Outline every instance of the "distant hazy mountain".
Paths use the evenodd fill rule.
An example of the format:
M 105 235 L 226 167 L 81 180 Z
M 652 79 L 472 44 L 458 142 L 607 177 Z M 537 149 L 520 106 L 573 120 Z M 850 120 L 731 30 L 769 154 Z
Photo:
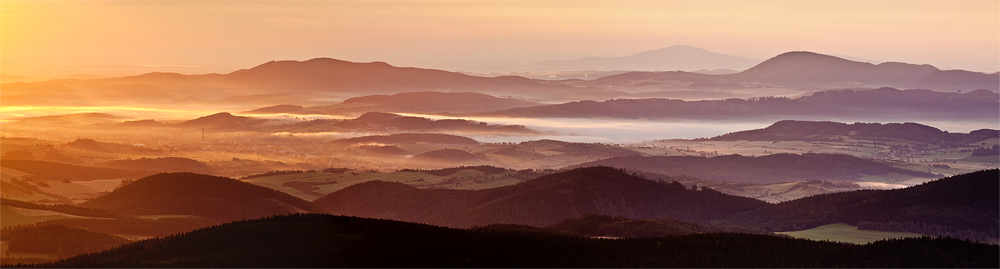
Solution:
M 808 179 L 814 179 L 832 181 L 859 181 L 866 175 L 900 175 L 930 178 L 937 177 L 933 174 L 898 168 L 882 163 L 842 154 L 808 154 L 775 154 L 755 157 L 736 155 L 719 156 L 710 158 L 693 156 L 634 156 L 610 158 L 576 165 L 571 167 L 608 166 L 650 172 L 671 176 L 684 175 L 712 181 L 733 182 L 742 182 L 764 184 L 787 182 Z
M 239 70 L 222 76 L 220 82 L 245 87 L 264 88 L 274 91 L 300 90 L 345 92 L 352 93 L 395 93 L 419 91 L 466 91 L 489 92 L 519 92 L 530 90 L 553 89 L 525 78 L 509 76 L 492 78 L 472 76 L 448 71 L 407 67 L 396 67 L 383 62 L 358 63 L 326 58 L 318 58 L 306 61 L 273 61 L 248 69 Z
M 696 47 L 681 45 L 676 45 L 668 47 L 621 57 L 588 57 L 574 60 L 562 61 L 551 60 L 523 67 L 524 71 L 554 71 L 577 70 L 598 70 L 669 71 L 682 70 L 686 71 L 724 69 L 744 70 L 760 62 L 760 60 L 749 59 L 741 57 L 716 53 Z
M 985 89 L 995 91 L 1000 89 L 1000 77 L 996 74 L 988 74 L 959 70 L 942 71 L 931 65 L 926 64 L 922 65 L 894 62 L 886 62 L 875 65 L 870 63 L 853 61 L 832 56 L 809 52 L 798 51 L 785 53 L 774 57 L 740 73 L 729 76 L 736 80 L 799 85 L 830 87 L 846 87 L 851 86 L 925 88 L 943 90 L 966 90 Z
M 249 69 L 244 69 L 225 74 L 188 75 L 157 72 L 134 76 L 85 80 L 71 79 L 25 82 L 2 83 L 3 105 L 48 105 L 102 103 L 115 103 L 123 101 L 152 103 L 151 104 L 180 102 L 189 103 L 211 102 L 215 100 L 226 102 L 244 102 L 246 98 L 230 99 L 234 97 L 266 96 L 264 100 L 254 100 L 254 103 L 265 105 L 296 104 L 313 104 L 316 96 L 341 98 L 366 95 L 432 91 L 453 92 L 476 92 L 497 95 L 518 95 L 539 98 L 557 98 L 563 94 L 578 91 L 576 87 L 564 85 L 551 85 L 527 78 L 513 76 L 481 77 L 440 70 L 393 66 L 383 62 L 359 63 L 326 58 L 318 58 L 305 61 L 271 61 Z
M 697 90 L 734 90 L 764 87 L 798 88 L 807 90 L 892 87 L 906 89 L 927 89 L 941 91 L 972 91 L 981 89 L 1000 92 L 1000 73 L 988 74 L 959 70 L 940 70 L 932 66 L 889 62 L 877 65 L 809 52 L 787 52 L 753 66 L 756 61 L 737 67 L 704 64 L 735 58 L 685 46 L 675 46 L 620 58 L 588 58 L 579 60 L 585 63 L 687 63 L 691 65 L 631 69 L 636 70 L 690 70 L 709 74 L 676 71 L 656 72 L 644 71 L 630 72 L 588 80 L 571 79 L 554 81 L 530 79 L 516 76 L 482 77 L 439 70 L 392 66 L 384 62 L 358 63 L 326 58 L 319 58 L 306 61 L 274 61 L 226 74 L 188 75 L 169 73 L 150 73 L 137 76 L 86 80 L 70 79 L 29 82 L 4 83 L 0 92 L 5 105 L 86 105 L 117 104 L 124 101 L 153 104 L 213 104 L 218 103 L 266 106 L 289 104 L 308 106 L 322 105 L 324 100 L 379 94 L 395 94 L 407 92 L 469 92 L 545 100 L 578 100 L 575 96 L 612 96 L 630 88 L 641 88 L 645 92 L 666 89 Z M 497 107 L 476 108 L 475 104 L 486 104 L 481 97 L 458 97 L 439 94 L 441 100 L 471 100 L 467 102 L 436 101 L 421 106 L 419 102 L 430 93 L 405 96 L 370 97 L 362 107 L 380 107 L 431 112 L 444 112 L 501 109 Z M 521 106 L 525 103 L 508 100 L 501 107 Z M 751 66 L 743 72 L 732 74 L 722 69 L 742 70 Z M 597 69 L 587 66 L 562 68 Z M 411 96 L 415 102 L 401 102 Z M 282 106 L 278 111 L 295 108 Z M 548 62 L 557 67 L 561 62 Z M 334 106 L 327 109 L 347 109 Z
M 749 198 L 732 196 L 709 190 L 694 191 L 679 184 L 658 183 L 609 167 L 589 167 L 547 175 L 511 186 L 476 191 L 419 189 L 401 183 L 376 181 L 354 185 L 322 197 L 313 202 L 339 214 L 392 219 L 458 227 L 499 223 L 508 223 L 540 226 L 556 224 L 560 221 L 589 214 L 619 215 L 634 218 L 671 218 L 689 221 L 704 221 L 766 206 L 765 202 Z
M 873 90 L 840 90 L 816 92 L 810 95 L 792 99 L 783 97 L 690 101 L 663 99 L 619 99 L 600 102 L 590 101 L 581 101 L 559 104 L 507 109 L 501 111 L 471 114 L 516 117 L 552 117 L 575 118 L 600 117 L 631 118 L 729 119 L 768 119 L 849 117 L 858 120 L 916 120 L 927 119 L 950 120 L 994 120 L 1000 117 L 1000 94 L 984 90 L 960 93 L 937 92 L 926 90 L 901 90 L 890 88 L 881 88 Z
M 404 116 L 390 113 L 370 112 L 361 115 L 354 119 L 323 119 L 295 122 L 284 122 L 277 120 L 244 116 L 236 116 L 226 112 L 222 112 L 172 125 L 165 125 L 184 128 L 205 128 L 209 130 L 219 131 L 302 132 L 343 131 L 410 132 L 440 132 L 477 133 L 531 135 L 538 135 L 542 133 L 520 125 L 499 125 L 460 119 L 442 119 L 436 120 L 422 117 Z
M 711 74 L 703 72 L 632 72 L 607 76 L 591 81 L 590 86 L 625 85 L 637 81 L 644 81 L 643 86 L 655 85 L 656 81 L 682 81 L 696 83 L 690 88 L 724 88 L 737 89 L 745 87 L 740 85 L 767 85 L 808 89 L 869 88 L 890 87 L 908 89 L 926 89 L 942 91 L 971 91 L 979 89 L 994 91 L 1000 91 L 1000 73 L 987 74 L 962 70 L 941 70 L 931 65 L 925 64 L 921 65 L 895 62 L 885 62 L 878 64 L 854 61 L 832 56 L 812 52 L 794 51 L 775 56 L 739 73 L 729 74 Z

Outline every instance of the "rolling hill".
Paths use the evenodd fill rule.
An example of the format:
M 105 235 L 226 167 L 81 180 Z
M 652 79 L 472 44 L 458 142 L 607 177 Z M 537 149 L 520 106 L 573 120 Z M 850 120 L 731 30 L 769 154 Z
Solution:
M 658 183 L 609 167 L 589 167 L 551 174 L 510 186 L 472 191 L 461 190 L 419 189 L 400 183 L 375 181 L 354 185 L 329 194 L 313 201 L 333 213 L 378 218 L 385 218 L 457 227 L 503 223 L 543 226 L 555 224 L 563 220 L 590 214 L 619 215 L 631 218 L 671 218 L 688 221 L 706 221 L 719 218 L 732 214 L 765 207 L 767 203 L 753 199 L 731 196 L 707 189 L 699 190 L 690 190 L 679 184 Z
M 984 89 L 994 91 L 1000 90 L 1000 75 L 957 70 L 944 71 L 927 64 L 921 65 L 893 62 L 882 63 L 877 65 L 869 63 L 848 60 L 838 57 L 803 51 L 794 51 L 778 55 L 742 72 L 730 75 L 726 75 L 728 79 L 812 87 L 832 88 L 843 87 L 890 87 L 919 88 L 951 91 Z
M 220 81 L 246 87 L 275 89 L 327 90 L 334 88 L 341 92 L 364 93 L 395 93 L 421 91 L 433 91 L 446 90 L 451 91 L 474 90 L 478 92 L 504 92 L 547 89 L 552 90 L 559 87 L 549 87 L 521 77 L 506 77 L 486 78 L 439 70 L 404 67 L 398 67 L 382 62 L 358 63 L 326 58 L 317 58 L 305 61 L 271 61 L 249 69 L 239 70 L 222 76 Z
M 222 131 L 250 130 L 254 125 L 258 125 L 266 123 L 267 119 L 262 119 L 245 116 L 235 116 L 227 112 L 221 112 L 176 124 L 177 127 L 190 128 L 206 128 L 211 130 Z
M 278 191 L 227 178 L 189 173 L 164 173 L 143 178 L 119 188 L 112 192 L 81 204 L 80 206 L 133 215 L 192 215 L 205 217 L 220 222 L 257 218 L 281 214 L 311 212 L 325 212 L 323 209 L 306 201 Z
M 860 120 L 903 120 L 926 119 L 949 120 L 992 120 L 1000 117 L 1000 94 L 984 90 L 959 93 L 936 92 L 927 90 L 901 90 L 890 88 L 881 88 L 870 90 L 836 90 L 817 92 L 799 98 L 771 97 L 737 99 L 689 101 L 666 99 L 614 99 L 601 102 L 591 101 L 578 101 L 559 104 L 507 109 L 499 111 L 467 114 L 481 116 L 583 118 L 607 117 L 614 118 L 686 119 L 715 120 L 753 119 L 772 120 L 849 117 Z
M 134 159 L 114 160 L 99 164 L 108 167 L 123 169 L 127 168 L 139 170 L 159 172 L 189 172 L 206 174 L 213 173 L 213 169 L 208 165 L 202 162 L 196 160 L 179 157 L 144 158 Z
M 31 180 L 55 181 L 60 180 L 69 180 L 73 181 L 82 180 L 109 179 L 128 178 L 136 178 L 150 175 L 156 172 L 108 168 L 90 167 L 44 161 L 4 159 L 0 162 L 0 166 L 25 172 L 31 174 Z
M 474 92 L 407 92 L 390 95 L 373 95 L 349 98 L 345 100 L 340 104 L 302 108 L 303 111 L 318 111 L 325 114 L 357 116 L 369 112 L 414 113 L 460 113 L 492 111 L 518 107 L 525 107 L 539 105 L 535 102 L 508 98 L 502 98 Z
M 608 166 L 650 172 L 671 176 L 676 175 L 685 175 L 712 181 L 743 182 L 763 184 L 798 181 L 807 179 L 833 181 L 860 181 L 864 175 L 888 175 L 892 174 L 918 177 L 935 178 L 934 174 L 898 168 L 882 163 L 842 154 L 819 154 L 815 153 L 795 154 L 782 153 L 755 157 L 736 155 L 729 155 L 712 157 L 682 156 L 636 156 L 618 157 L 579 164 L 571 167 Z
M 949 133 L 933 127 L 915 123 L 890 123 L 886 124 L 874 123 L 856 123 L 852 124 L 833 122 L 800 121 L 786 120 L 777 122 L 763 129 L 750 130 L 731 133 L 711 138 L 710 140 L 727 141 L 743 140 L 756 141 L 813 141 L 836 140 L 843 138 L 884 141 L 904 141 L 924 143 L 946 147 L 961 146 L 991 138 L 1000 137 L 1000 131 L 996 130 L 983 129 L 965 133 Z
M 907 188 L 892 190 L 865 190 L 812 196 L 736 214 L 730 217 L 727 223 L 735 225 L 764 228 L 773 231 L 801 230 L 831 223 L 848 223 L 865 229 L 908 232 L 973 239 L 979 241 L 995 241 L 1000 235 L 1000 207 L 997 203 L 1000 198 L 1000 170 L 993 169 L 949 177 Z
M 470 162 L 483 161 L 480 157 L 468 152 L 458 149 L 439 149 L 415 155 L 409 160 L 416 162 L 429 162 L 452 163 L 452 164 L 466 162 Z
M 927 89 L 939 91 L 971 91 L 982 89 L 995 92 L 1000 90 L 1000 73 L 987 74 L 962 70 L 941 70 L 933 66 L 894 62 L 875 64 L 844 59 L 839 57 L 804 51 L 793 51 L 780 54 L 738 73 L 713 75 L 678 71 L 654 72 L 631 72 L 603 77 L 583 85 L 598 86 L 621 85 L 629 85 L 636 81 L 646 81 L 652 83 L 667 81 L 695 83 L 690 88 L 704 87 L 713 84 L 733 89 L 757 86 L 787 87 L 814 90 L 829 89 L 889 87 L 911 89 Z
M 444 134 L 420 133 L 406 133 L 402 134 L 382 135 L 348 138 L 335 140 L 330 142 L 331 144 L 338 145 L 369 144 L 367 143 L 386 144 L 424 143 L 460 145 L 479 145 L 479 142 L 470 138 L 461 136 Z
M 948 239 L 923 238 L 883 241 L 865 245 L 853 245 L 749 234 L 696 234 L 680 236 L 624 239 L 616 240 L 594 239 L 524 226 L 498 225 L 469 229 L 455 229 L 396 221 L 340 216 L 311 214 L 271 217 L 257 220 L 239 221 L 168 237 L 131 243 L 109 250 L 38 265 L 42 267 L 371 267 L 751 267 L 990 267 L 1000 262 L 1000 247 Z M 3 267 L 17 267 L 6 263 Z

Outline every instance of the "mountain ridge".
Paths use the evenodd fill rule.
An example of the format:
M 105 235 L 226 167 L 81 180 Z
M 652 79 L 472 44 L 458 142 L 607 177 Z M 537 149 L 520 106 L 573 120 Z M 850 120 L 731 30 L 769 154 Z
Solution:
M 721 54 L 695 47 L 683 45 L 675 45 L 667 47 L 645 51 L 621 57 L 587 57 L 571 60 L 551 60 L 524 66 L 529 71 L 558 71 L 581 70 L 604 70 L 655 71 L 680 70 L 691 71 L 703 69 L 709 70 L 720 69 L 727 69 L 744 70 L 761 61 L 737 56 Z

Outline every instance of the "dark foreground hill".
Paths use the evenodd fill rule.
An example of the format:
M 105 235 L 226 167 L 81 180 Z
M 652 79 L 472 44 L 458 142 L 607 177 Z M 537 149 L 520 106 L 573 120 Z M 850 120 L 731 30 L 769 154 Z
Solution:
M 258 186 L 228 178 L 188 173 L 163 173 L 139 179 L 112 192 L 81 204 L 81 206 L 132 215 L 192 215 L 204 217 L 221 222 L 264 217 L 281 214 L 300 213 L 325 212 L 322 208 L 306 201 L 276 190 Z
M 124 238 L 109 234 L 68 227 L 61 225 L 41 224 L 8 227 L 0 230 L 0 236 L 9 244 L 6 251 L 11 252 L 44 253 L 51 253 L 60 258 L 66 258 L 77 255 L 109 249 L 114 246 L 125 244 L 131 242 Z M 5 263 L 9 263 L 5 257 Z
M 699 234 L 680 236 L 605 240 L 555 232 L 525 226 L 499 225 L 468 229 L 453 229 L 413 223 L 352 217 L 310 214 L 270 217 L 265 219 L 234 222 L 159 239 L 146 240 L 125 245 L 98 253 L 81 255 L 52 263 L 36 265 L 40 267 L 393 267 L 994 267 L 1000 260 L 1000 247 L 949 239 L 923 238 L 881 241 L 866 245 L 855 245 L 748 234 Z
M 376 181 L 357 184 L 329 194 L 313 202 L 337 214 L 411 221 L 455 227 L 464 227 L 502 223 L 541 226 L 551 225 L 566 219 L 591 214 L 618 215 L 633 218 L 670 218 L 688 221 L 707 221 L 767 206 L 765 202 L 749 198 L 732 196 L 708 189 L 691 190 L 678 183 L 662 183 L 648 180 L 611 167 L 588 167 L 547 175 L 511 186 L 481 190 L 418 189 L 401 183 Z
M 758 229 L 753 229 L 735 226 L 711 226 L 665 218 L 647 219 L 633 219 L 603 215 L 589 215 L 565 220 L 557 224 L 545 228 L 551 230 L 568 232 L 588 236 L 619 237 L 646 237 L 680 235 L 703 233 L 742 233 L 775 235 L 773 233 Z
M 851 124 L 835 122 L 802 121 L 784 120 L 775 123 L 765 128 L 731 133 L 711 138 L 710 140 L 725 141 L 745 140 L 756 141 L 818 141 L 841 140 L 845 138 L 884 141 L 904 141 L 926 143 L 945 147 L 960 146 L 990 138 L 1000 137 L 1000 131 L 987 129 L 976 130 L 969 133 L 949 133 L 933 127 L 916 123 L 855 123 Z
M 601 165 L 669 175 L 685 175 L 707 180 L 729 182 L 745 182 L 763 184 L 790 182 L 807 179 L 834 181 L 858 181 L 865 175 L 904 175 L 918 177 L 935 178 L 934 174 L 898 168 L 882 163 L 842 154 L 818 154 L 814 153 L 796 154 L 786 154 L 782 153 L 755 157 L 736 155 L 729 155 L 713 157 L 681 156 L 637 156 L 617 157 L 580 164 L 573 167 L 583 167 Z
M 773 231 L 785 231 L 807 229 L 822 225 L 841 222 L 859 226 L 864 229 L 913 232 L 917 233 L 975 239 L 979 241 L 994 241 L 1000 234 L 1000 203 L 1000 170 L 993 169 L 945 178 L 904 189 L 888 190 L 865 190 L 841 193 L 819 195 L 785 202 L 751 211 L 733 215 L 729 224 L 762 228 Z

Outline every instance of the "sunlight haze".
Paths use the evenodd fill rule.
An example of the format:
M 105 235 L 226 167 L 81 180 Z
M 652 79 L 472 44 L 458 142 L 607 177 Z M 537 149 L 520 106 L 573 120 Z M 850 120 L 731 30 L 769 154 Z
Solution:
M 114 76 L 139 74 L 155 71 L 190 74 L 230 72 L 252 67 L 271 60 L 302 60 L 324 57 L 360 62 L 383 61 L 394 65 L 462 71 L 491 71 L 551 60 L 571 60 L 590 56 L 619 57 L 680 44 L 702 48 L 713 52 L 763 60 L 788 51 L 801 50 L 873 60 L 931 64 L 943 69 L 962 69 L 991 73 L 1000 70 L 1000 4 L 996 1 L 772 1 L 643 1 L 635 2 L 579 1 L 455 1 L 435 2 L 413 1 L 322 1 L 294 2 L 170 1 L 39 2 L 3 1 L 0 28 L 3 74 L 39 77 L 58 77 L 83 73 Z

